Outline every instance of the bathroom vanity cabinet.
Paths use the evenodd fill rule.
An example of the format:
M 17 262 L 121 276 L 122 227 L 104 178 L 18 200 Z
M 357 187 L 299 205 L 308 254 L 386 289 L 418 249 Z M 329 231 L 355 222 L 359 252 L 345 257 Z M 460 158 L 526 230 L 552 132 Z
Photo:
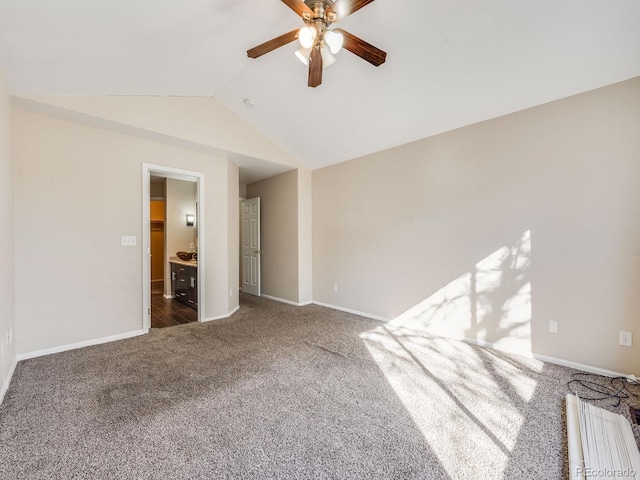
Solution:
M 176 258 L 170 259 L 171 271 L 172 296 L 177 300 L 187 305 L 197 309 L 198 301 L 197 276 L 197 261 L 183 261 Z

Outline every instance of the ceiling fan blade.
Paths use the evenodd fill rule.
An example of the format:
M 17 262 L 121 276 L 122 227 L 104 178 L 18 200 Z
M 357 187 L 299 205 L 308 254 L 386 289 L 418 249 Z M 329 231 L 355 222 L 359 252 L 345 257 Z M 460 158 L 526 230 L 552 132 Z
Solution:
M 308 86 L 314 88 L 318 86 L 322 83 L 322 56 L 319 47 L 313 47 L 309 59 L 309 69 Z
M 300 16 L 302 17 L 304 12 L 312 16 L 314 12 L 301 0 L 282 0 L 286 5 Z
M 327 12 L 335 12 L 338 21 L 350 15 L 360 9 L 373 2 L 375 0 L 337 0 L 334 4 L 327 9 Z
M 296 40 L 298 33 L 299 29 L 295 29 L 278 37 L 272 39 L 251 49 L 247 51 L 247 56 L 251 58 L 257 58 L 261 56 L 289 43 Z
M 334 31 L 342 33 L 344 40 L 343 48 L 344 48 L 358 56 L 377 67 L 384 63 L 386 59 L 386 52 L 383 51 L 352 34 L 340 28 L 335 28 Z

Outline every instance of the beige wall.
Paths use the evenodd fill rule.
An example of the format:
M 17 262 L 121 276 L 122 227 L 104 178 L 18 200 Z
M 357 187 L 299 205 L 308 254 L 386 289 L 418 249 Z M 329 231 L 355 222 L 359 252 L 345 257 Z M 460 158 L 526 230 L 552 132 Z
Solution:
M 226 152 L 232 152 L 292 166 L 300 166 L 297 161 L 215 99 L 199 97 L 115 96 L 38 96 L 29 99 L 50 106 L 65 110 L 70 114 L 75 113 L 133 127 L 144 131 L 179 139 L 214 148 Z
M 137 331 L 142 328 L 142 162 L 200 172 L 205 175 L 206 239 L 206 318 L 213 318 L 228 314 L 228 188 L 227 184 L 229 165 L 226 159 L 79 124 L 16 108 L 14 144 L 15 159 L 16 317 L 17 351 L 23 353 Z M 138 242 L 136 247 L 121 247 L 121 235 L 136 235 Z
M 241 245 L 242 240 L 238 234 L 238 236 L 238 283 L 239 289 L 243 288 L 242 287 L 241 281 L 242 279 L 242 268 Z M 247 184 L 239 184 L 239 200 L 246 199 L 247 191 Z M 238 220 L 239 224 L 241 220 L 241 206 L 239 201 L 237 206 L 238 210 Z M 241 229 L 240 225 L 238 231 L 239 233 Z
M 261 260 L 261 285 L 263 294 L 286 300 L 291 302 L 298 303 L 299 294 L 298 277 L 298 175 L 297 170 L 293 170 L 258 182 L 247 185 L 247 199 L 261 197 L 261 247 L 262 251 Z
M 317 301 L 396 320 L 434 333 L 462 337 L 623 372 L 640 372 L 639 340 L 640 272 L 637 255 L 640 236 L 640 138 L 640 78 L 312 172 L 300 169 L 247 186 L 247 197 L 262 197 L 263 293 L 294 302 Z M 207 254 L 206 318 L 226 315 L 238 302 L 233 286 L 238 285 L 238 169 L 227 159 L 17 109 L 15 115 L 15 159 L 12 185 L 10 100 L 0 81 L 0 225 L 1 287 L 2 329 L 12 328 L 14 284 L 16 333 L 20 353 L 133 331 L 141 329 L 141 162 L 147 162 L 202 172 L 206 174 Z M 50 97 L 43 100 L 51 105 L 170 136 L 292 165 L 298 163 L 214 102 L 193 99 Z M 635 332 L 635 347 L 618 347 L 619 330 Z M 137 235 L 137 248 L 120 247 L 120 235 Z M 560 322 L 559 334 L 547 333 L 550 319 Z M 14 233 L 12 188 L 15 192 L 15 257 L 13 252 Z
M 239 172 L 237 166 L 232 162 L 228 160 L 228 176 L 227 180 L 228 190 L 228 197 L 227 201 L 228 211 L 228 223 L 229 227 L 227 231 L 228 275 L 229 280 L 228 311 L 233 311 L 239 304 L 238 286 L 240 281 L 239 276 L 238 262 L 239 256 L 239 211 L 238 204 L 239 192 L 238 188 L 239 184 Z
M 517 349 L 532 348 L 535 353 L 625 373 L 640 373 L 640 123 L 640 77 L 622 83 L 319 170 L 313 171 L 313 292 L 316 301 L 396 320 L 438 334 L 460 336 Z M 635 333 L 633 348 L 619 346 L 619 330 Z M 548 321 L 559 321 L 559 334 L 548 333 Z
M 0 355 L 0 402 L 8 385 L 10 372 L 15 361 L 15 350 L 14 269 L 14 201 L 12 147 L 13 125 L 11 100 L 4 79 L 0 73 L 0 345 L 2 355 Z M 7 331 L 11 331 L 13 337 L 10 345 L 7 341 Z
M 297 202 L 298 210 L 298 302 L 302 304 L 310 303 L 313 299 L 312 282 L 312 172 L 307 169 L 300 168 L 298 171 L 298 186 L 297 190 L 298 196 Z

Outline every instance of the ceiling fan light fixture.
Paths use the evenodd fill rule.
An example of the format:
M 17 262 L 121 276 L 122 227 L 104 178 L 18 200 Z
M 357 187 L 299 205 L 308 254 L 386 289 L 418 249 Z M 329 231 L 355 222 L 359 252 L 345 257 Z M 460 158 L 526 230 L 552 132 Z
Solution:
M 382 50 L 341 28 L 329 29 L 332 25 L 375 1 L 373 0 L 280 0 L 300 17 L 304 24 L 302 28 L 296 28 L 283 34 L 247 50 L 247 56 L 254 59 L 298 40 L 302 48 L 295 52 L 297 57 L 308 67 L 308 87 L 314 88 L 322 84 L 323 68 L 329 66 L 335 62 L 335 57 L 343 48 L 376 67 L 385 63 L 387 54 Z
M 309 62 L 310 52 L 311 54 L 311 48 L 301 48 L 295 52 L 296 57 L 306 66 L 308 66 Z
M 324 36 L 325 43 L 329 48 L 332 54 L 336 54 L 342 49 L 344 41 L 344 36 L 340 32 L 336 32 L 332 30 L 328 30 Z
M 324 68 L 328 67 L 333 64 L 336 60 L 334 56 L 331 52 L 329 48 L 326 45 L 321 48 L 322 65 L 323 67 Z
M 317 33 L 316 29 L 312 27 L 308 26 L 304 26 L 299 30 L 298 37 L 299 42 L 302 47 L 306 49 L 310 49 L 314 45 Z

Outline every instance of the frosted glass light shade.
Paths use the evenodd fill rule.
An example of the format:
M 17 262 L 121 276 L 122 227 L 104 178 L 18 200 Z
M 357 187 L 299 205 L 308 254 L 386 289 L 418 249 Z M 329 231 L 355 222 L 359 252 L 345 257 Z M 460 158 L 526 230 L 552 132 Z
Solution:
M 336 60 L 330 50 L 327 46 L 323 46 L 321 50 L 322 64 L 323 68 L 325 68 L 333 64 Z
M 316 35 L 317 33 L 314 27 L 304 26 L 299 30 L 298 37 L 299 42 L 302 47 L 308 49 L 312 47 L 315 41 Z
M 296 57 L 305 65 L 308 65 L 309 61 L 309 57 L 311 52 L 311 48 L 301 48 L 295 52 Z
M 324 34 L 324 39 L 326 44 L 329 48 L 332 54 L 336 54 L 342 49 L 344 41 L 344 36 L 339 32 L 337 32 L 330 30 Z

